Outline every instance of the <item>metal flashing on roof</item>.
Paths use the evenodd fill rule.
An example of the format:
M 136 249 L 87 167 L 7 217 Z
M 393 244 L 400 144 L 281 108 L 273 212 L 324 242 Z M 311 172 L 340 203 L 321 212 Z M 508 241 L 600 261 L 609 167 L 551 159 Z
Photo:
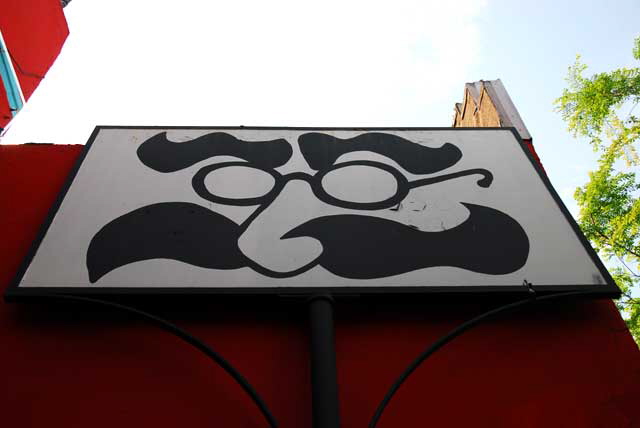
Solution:
M 455 108 L 457 112 L 461 117 L 465 117 L 465 109 L 468 101 L 466 97 L 471 96 L 476 111 L 480 109 L 482 105 L 485 93 L 487 93 L 498 113 L 500 120 L 500 126 L 505 127 L 511 127 L 515 128 L 522 139 L 532 139 L 519 113 L 500 79 L 494 80 L 481 80 L 474 82 L 465 83 L 465 98 L 463 104 L 456 103 Z
M 515 127 L 522 139 L 532 139 L 519 113 L 504 86 L 500 79 L 488 82 L 485 82 L 485 87 L 498 111 L 499 111 L 501 118 L 504 122 L 504 127 Z

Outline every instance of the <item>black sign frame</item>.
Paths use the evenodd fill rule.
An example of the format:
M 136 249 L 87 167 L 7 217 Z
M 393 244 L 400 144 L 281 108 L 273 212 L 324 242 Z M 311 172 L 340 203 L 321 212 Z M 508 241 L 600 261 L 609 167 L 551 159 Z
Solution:
M 473 298 L 481 296 L 520 296 L 530 293 L 530 285 L 540 294 L 568 291 L 583 291 L 593 297 L 618 298 L 621 293 L 615 282 L 598 256 L 580 230 L 577 224 L 515 128 L 487 127 L 454 128 L 446 127 L 304 127 L 200 126 L 126 126 L 103 125 L 96 126 L 70 173 L 9 286 L 4 293 L 5 301 L 29 301 L 56 294 L 69 294 L 102 298 L 129 298 L 170 297 L 184 296 L 194 298 L 231 296 L 240 297 L 273 295 L 278 296 L 309 296 L 321 294 L 328 294 L 336 296 L 383 296 L 387 298 L 392 296 L 415 295 L 423 295 L 444 297 L 453 296 L 457 298 L 468 295 Z M 331 287 L 248 287 L 244 288 L 158 287 L 20 287 L 19 285 L 69 190 L 82 164 L 98 134 L 102 129 L 151 129 L 174 130 L 274 130 L 315 131 L 354 131 L 373 132 L 396 131 L 454 131 L 458 132 L 479 131 L 510 131 L 547 190 L 550 194 L 593 262 L 604 280 L 604 284 L 539 285 L 525 283 L 520 286 L 487 285 L 477 286 L 397 286 L 353 287 L 349 286 Z

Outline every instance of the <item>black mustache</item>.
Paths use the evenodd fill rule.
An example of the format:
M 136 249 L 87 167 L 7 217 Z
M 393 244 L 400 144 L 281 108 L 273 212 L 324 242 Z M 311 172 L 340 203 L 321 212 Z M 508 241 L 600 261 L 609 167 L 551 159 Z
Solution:
M 262 268 L 243 254 L 238 247 L 238 240 L 244 229 L 225 217 L 196 204 L 177 202 L 155 204 L 138 209 L 113 220 L 102 228 L 91 240 L 86 259 L 90 282 L 94 283 L 110 271 L 133 262 L 160 258 L 176 260 L 200 267 L 214 269 L 234 269 L 249 267 L 265 276 L 280 278 L 295 276 L 319 264 L 329 271 L 344 278 L 361 279 L 381 278 L 434 266 L 453 266 L 477 272 L 496 275 L 513 272 L 525 264 L 529 251 L 529 243 L 526 233 L 516 221 L 502 212 L 478 205 L 464 204 L 470 210 L 470 217 L 463 223 L 451 229 L 439 232 L 424 232 L 396 222 L 375 217 L 356 215 L 341 215 L 316 218 L 297 227 L 284 235 L 282 239 L 306 236 L 318 239 L 323 245 L 322 255 L 311 264 L 291 272 L 281 273 Z
M 495 275 L 511 273 L 525 265 L 529 251 L 529 240 L 523 228 L 515 220 L 504 213 L 488 207 L 462 203 L 470 212 L 468 219 L 454 228 L 437 232 L 425 232 L 393 221 L 375 217 L 355 215 L 339 215 L 316 218 L 297 227 L 284 235 L 283 239 L 303 236 L 315 238 L 321 242 L 324 249 L 317 263 L 337 276 L 355 279 L 369 279 L 386 277 L 429 267 L 442 266 L 458 267 L 475 272 Z
M 87 253 L 87 265 L 90 282 L 94 283 L 107 273 L 119 267 L 138 261 L 160 258 L 172 259 L 200 267 L 215 269 L 236 269 L 246 266 L 245 256 L 241 253 L 237 245 L 237 241 L 241 233 L 240 227 L 229 219 L 217 213 L 192 203 L 171 202 L 151 205 L 135 210 L 115 219 L 106 225 L 92 238 Z
M 207 134 L 189 141 L 175 143 L 167 139 L 166 132 L 162 132 L 148 139 L 138 147 L 137 154 L 141 162 L 148 167 L 157 171 L 166 173 L 180 170 L 210 157 L 224 155 L 235 156 L 250 162 L 258 166 L 266 168 L 275 168 L 283 165 L 291 158 L 293 151 L 289 143 L 284 139 L 256 142 L 239 140 L 232 135 L 222 132 L 218 132 Z
M 377 132 L 368 132 L 349 139 L 342 139 L 323 133 L 314 132 L 301 135 L 298 139 L 301 152 L 313 170 L 320 170 L 330 167 L 342 154 L 358 151 L 369 151 L 380 154 L 394 160 L 407 171 L 414 174 L 431 174 L 445 169 L 457 163 L 462 157 L 462 153 L 459 148 L 448 142 L 438 148 L 423 146 L 395 135 Z

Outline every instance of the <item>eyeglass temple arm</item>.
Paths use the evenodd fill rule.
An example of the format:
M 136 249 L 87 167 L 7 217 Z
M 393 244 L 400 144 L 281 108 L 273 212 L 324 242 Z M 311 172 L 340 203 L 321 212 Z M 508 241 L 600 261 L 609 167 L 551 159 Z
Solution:
M 413 188 L 420 187 L 437 183 L 461 177 L 478 174 L 484 176 L 476 183 L 481 187 L 486 188 L 490 186 L 493 180 L 493 175 L 490 171 L 480 168 L 475 169 L 471 169 L 429 178 L 421 179 L 410 182 L 410 187 Z

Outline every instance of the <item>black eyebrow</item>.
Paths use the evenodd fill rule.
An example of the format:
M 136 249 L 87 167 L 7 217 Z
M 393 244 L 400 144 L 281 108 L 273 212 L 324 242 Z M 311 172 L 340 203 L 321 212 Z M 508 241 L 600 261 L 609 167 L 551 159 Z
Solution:
M 138 147 L 137 154 L 141 162 L 148 167 L 163 173 L 178 171 L 210 157 L 226 155 L 233 156 L 246 160 L 259 167 L 272 168 L 284 165 L 292 156 L 292 146 L 284 139 L 265 141 L 243 141 L 227 133 L 221 132 L 210 133 L 186 142 L 173 142 L 168 140 L 165 131 L 148 139 Z
M 446 143 L 438 148 L 432 148 L 415 143 L 395 135 L 376 132 L 365 133 L 349 139 L 342 139 L 326 134 L 313 132 L 301 135 L 298 139 L 299 145 L 302 153 L 311 168 L 315 170 L 321 170 L 333 165 L 337 158 L 346 153 L 357 151 L 368 151 L 378 153 L 395 161 L 408 172 L 415 174 L 430 174 L 447 168 L 458 162 L 462 156 L 460 149 L 451 143 Z

